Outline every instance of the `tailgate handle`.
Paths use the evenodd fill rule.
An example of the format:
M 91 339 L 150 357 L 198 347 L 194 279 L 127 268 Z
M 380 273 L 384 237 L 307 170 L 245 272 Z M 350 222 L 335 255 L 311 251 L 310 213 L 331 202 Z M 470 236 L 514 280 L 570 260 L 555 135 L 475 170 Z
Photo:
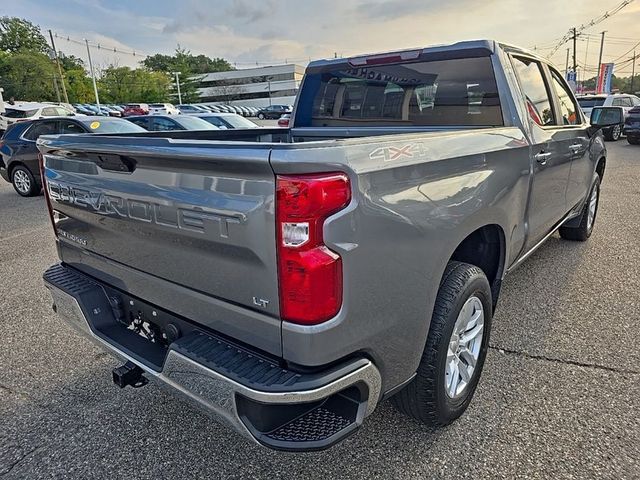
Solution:
M 97 154 L 89 156 L 91 160 L 104 170 L 126 173 L 132 173 L 136 168 L 137 161 L 130 157 L 124 155 L 106 154 Z

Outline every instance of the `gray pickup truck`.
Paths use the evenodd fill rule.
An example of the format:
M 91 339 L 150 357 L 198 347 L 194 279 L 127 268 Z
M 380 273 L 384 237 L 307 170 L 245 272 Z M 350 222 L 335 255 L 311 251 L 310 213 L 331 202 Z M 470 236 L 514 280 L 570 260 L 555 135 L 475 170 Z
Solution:
M 561 74 L 545 60 L 519 48 L 490 41 L 473 41 L 429 48 L 312 62 L 307 69 L 288 129 L 163 132 L 115 135 L 60 135 L 39 138 L 45 191 L 61 262 L 44 272 L 45 284 L 53 296 L 53 308 L 65 321 L 126 362 L 112 372 L 116 385 L 140 387 L 152 379 L 181 394 L 249 438 L 269 448 L 294 451 L 326 449 L 355 431 L 382 400 L 390 398 L 401 411 L 429 425 L 446 425 L 462 414 L 472 399 L 487 352 L 491 322 L 503 278 L 557 230 L 564 239 L 586 241 L 593 228 L 607 158 L 600 127 L 616 123 L 619 109 L 597 108 L 588 124 Z

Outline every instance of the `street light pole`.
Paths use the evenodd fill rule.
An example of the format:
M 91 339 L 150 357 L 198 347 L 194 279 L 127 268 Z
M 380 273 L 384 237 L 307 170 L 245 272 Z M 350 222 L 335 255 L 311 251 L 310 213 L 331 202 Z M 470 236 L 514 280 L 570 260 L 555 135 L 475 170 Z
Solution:
M 90 73 L 91 73 L 94 91 L 95 96 L 96 100 L 96 104 L 98 108 L 99 111 L 100 109 L 100 105 L 98 92 L 95 75 L 91 57 L 89 45 L 87 39 L 85 39 L 86 46 L 87 50 L 90 69 Z
M 182 103 L 181 95 L 180 82 L 179 78 L 180 72 L 173 72 L 174 76 L 175 74 L 175 79 L 177 87 L 177 91 L 179 104 L 180 106 Z
M 268 90 L 269 99 L 269 103 L 270 107 L 272 105 L 271 90 L 271 82 L 273 79 L 272 75 L 271 77 L 270 75 L 268 78 L 267 76 Z

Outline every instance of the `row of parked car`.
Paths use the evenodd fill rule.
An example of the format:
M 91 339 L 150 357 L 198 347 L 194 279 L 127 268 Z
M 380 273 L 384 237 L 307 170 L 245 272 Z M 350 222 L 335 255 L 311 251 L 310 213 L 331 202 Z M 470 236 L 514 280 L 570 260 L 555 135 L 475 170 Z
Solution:
M 236 113 L 218 112 L 207 110 L 184 114 L 158 114 L 128 115 L 124 118 L 117 118 L 113 116 L 76 114 L 65 109 L 65 112 L 57 116 L 46 116 L 33 120 L 21 118 L 9 125 L 0 140 L 0 176 L 12 184 L 17 193 L 23 196 L 35 196 L 41 192 L 41 182 L 39 174 L 38 153 L 36 142 L 41 135 L 90 133 L 106 133 L 110 134 L 144 132 L 148 131 L 207 130 L 261 128 L 256 123 Z
M 176 114 L 223 113 L 232 113 L 246 117 L 256 117 L 260 119 L 277 119 L 286 114 L 290 114 L 292 110 L 292 105 L 273 105 L 261 108 L 249 106 L 244 106 L 220 104 L 182 104 L 175 106 L 169 103 L 161 103 L 153 104 L 137 103 L 139 104 L 125 104 L 122 116 L 137 115 Z

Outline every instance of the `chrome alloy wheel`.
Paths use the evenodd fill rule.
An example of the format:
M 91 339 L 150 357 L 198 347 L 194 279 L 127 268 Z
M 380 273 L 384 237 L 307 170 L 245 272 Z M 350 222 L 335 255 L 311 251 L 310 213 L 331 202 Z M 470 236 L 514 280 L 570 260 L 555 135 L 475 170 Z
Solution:
M 16 170 L 13 175 L 13 181 L 16 188 L 20 193 L 26 194 L 30 191 L 31 187 L 31 182 L 27 173 L 22 170 Z
M 460 397 L 472 380 L 480 352 L 483 337 L 484 321 L 484 312 L 481 300 L 476 296 L 471 296 L 464 304 L 457 318 L 448 346 L 445 370 L 445 387 L 447 395 L 453 399 Z
M 621 126 L 618 124 L 613 127 L 611 136 L 613 140 L 617 140 L 620 138 L 621 134 Z
M 599 189 L 595 184 L 589 200 L 588 208 L 587 227 L 588 232 L 592 228 L 595 218 L 598 200 L 598 193 Z

